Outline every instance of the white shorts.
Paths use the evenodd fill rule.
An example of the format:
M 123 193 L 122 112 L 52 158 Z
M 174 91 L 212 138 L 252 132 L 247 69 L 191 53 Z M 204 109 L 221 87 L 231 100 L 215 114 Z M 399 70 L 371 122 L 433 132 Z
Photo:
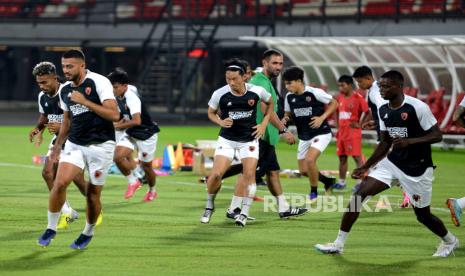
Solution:
M 332 136 L 331 132 L 326 134 L 318 135 L 309 140 L 300 140 L 298 146 L 297 159 L 300 160 L 304 160 L 307 153 L 311 146 L 312 147 L 317 149 L 321 152 L 323 152 L 329 144 L 331 140 Z
M 121 137 L 119 141 L 117 142 L 117 146 L 120 146 L 128 148 L 132 150 L 138 150 L 138 159 L 143 162 L 151 162 L 154 158 L 154 156 L 156 149 L 158 137 L 158 134 L 156 133 L 149 138 L 145 140 L 141 140 L 134 138 L 130 136 L 125 132 Z
M 115 140 L 117 144 L 125 132 L 124 130 L 115 130 Z
M 384 183 L 390 187 L 391 187 L 397 179 L 400 184 L 401 188 L 405 191 L 414 207 L 421 208 L 431 205 L 433 173 L 433 167 L 427 168 L 423 175 L 415 177 L 407 175 L 385 157 L 377 164 L 373 168 L 369 173 L 368 176 L 372 177 Z
M 259 154 L 259 145 L 258 140 L 254 140 L 249 142 L 238 142 L 229 140 L 224 138 L 220 136 L 217 141 L 217 146 L 215 152 L 215 156 L 220 155 L 225 156 L 232 160 L 238 151 L 238 156 L 241 160 L 245 158 L 254 158 L 258 160 Z
M 89 175 L 90 182 L 95 185 L 104 185 L 105 180 L 109 169 L 113 162 L 113 158 L 115 145 L 115 141 L 109 141 L 99 144 L 94 144 L 87 146 L 78 145 L 67 140 L 63 152 L 60 157 L 60 163 L 65 162 L 70 163 L 84 170 L 87 166 Z

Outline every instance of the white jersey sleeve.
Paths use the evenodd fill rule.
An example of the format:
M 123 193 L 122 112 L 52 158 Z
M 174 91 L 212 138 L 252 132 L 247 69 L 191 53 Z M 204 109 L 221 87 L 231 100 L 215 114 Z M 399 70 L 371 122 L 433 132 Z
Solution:
M 255 90 L 259 96 L 261 100 L 265 102 L 269 102 L 270 98 L 271 98 L 271 94 L 267 92 L 264 88 L 259 86 L 255 86 L 256 88 L 256 90 Z
M 44 111 L 42 106 L 40 102 L 41 97 L 44 96 L 44 93 L 41 91 L 38 96 L 38 103 L 39 113 L 44 114 Z
M 288 101 L 288 97 L 290 94 L 291 93 L 287 93 L 285 97 L 284 107 L 284 111 L 287 112 L 291 112 L 290 106 Z
M 59 93 L 60 108 L 65 112 L 69 112 L 69 110 L 66 104 L 63 100 L 62 98 L 61 87 Z
M 102 103 L 107 99 L 111 99 L 115 100 L 115 97 L 113 93 L 113 87 L 109 79 L 99 74 L 92 72 L 88 71 L 88 77 L 92 78 L 94 80 L 96 87 L 96 91 L 99 96 L 101 104 Z
M 375 80 L 370 88 L 367 94 L 368 94 L 368 100 L 375 104 L 377 108 L 378 108 L 384 104 L 388 103 L 388 100 L 383 99 L 381 96 L 378 84 Z
M 309 91 L 314 94 L 315 98 L 320 102 L 324 103 L 325 104 L 329 104 L 333 98 L 330 94 L 327 93 L 323 90 L 318 88 L 310 87 L 306 87 L 306 91 Z
M 208 106 L 215 110 L 218 110 L 219 103 L 221 96 L 225 93 L 222 93 L 222 88 L 216 90 L 212 95 L 208 103 Z
M 127 105 L 129 109 L 131 115 L 133 115 L 137 113 L 141 113 L 141 101 L 139 97 L 134 93 L 134 91 L 128 89 L 125 94 L 126 102 Z
M 437 125 L 437 121 L 436 119 L 432 113 L 428 105 L 419 100 L 414 102 L 418 103 L 414 105 L 416 110 L 419 122 L 424 131 L 431 129 L 436 123 Z

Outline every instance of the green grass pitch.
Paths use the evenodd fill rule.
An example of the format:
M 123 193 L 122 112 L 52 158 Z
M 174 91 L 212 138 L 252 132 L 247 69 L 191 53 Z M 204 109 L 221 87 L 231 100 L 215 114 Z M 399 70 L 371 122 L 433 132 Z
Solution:
M 142 203 L 145 186 L 129 201 L 123 199 L 127 181 L 122 176 L 110 176 L 103 191 L 104 222 L 97 229 L 93 240 L 87 250 L 75 251 L 67 247 L 82 231 L 85 221 L 85 202 L 75 186 L 69 186 L 68 198 L 72 206 L 79 211 L 81 217 L 66 230 L 60 231 L 48 249 L 36 247 L 36 240 L 45 228 L 47 221 L 48 192 L 40 174 L 41 166 L 32 164 L 32 155 L 46 153 L 46 144 L 37 150 L 28 141 L 29 127 L 0 127 L 1 148 L 0 153 L 0 275 L 176 275 L 298 275 L 331 274 L 358 275 L 363 274 L 462 274 L 465 269 L 465 249 L 459 248 L 450 258 L 436 259 L 431 257 L 440 240 L 417 222 L 411 209 L 400 209 L 396 206 L 402 194 L 397 187 L 383 193 L 390 200 L 393 212 L 381 211 L 377 213 L 362 212 L 347 241 L 343 256 L 327 256 L 314 251 L 313 244 L 333 241 L 337 233 L 341 216 L 340 212 L 313 212 L 295 219 L 280 220 L 275 212 L 264 212 L 264 202 L 255 202 L 250 213 L 257 221 L 250 221 L 244 229 L 240 229 L 224 216 L 229 203 L 235 178 L 227 179 L 216 201 L 216 211 L 209 225 L 199 223 L 206 199 L 205 185 L 197 183 L 197 177 L 188 172 L 181 172 L 171 176 L 157 178 L 158 198 L 152 203 Z M 465 227 L 456 228 L 452 223 L 444 203 L 447 198 L 465 196 L 465 183 L 462 175 L 465 169 L 465 150 L 444 151 L 434 148 L 432 157 L 438 167 L 435 172 L 432 207 L 434 212 L 465 245 Z M 161 156 L 164 145 L 179 142 L 194 143 L 196 139 L 217 139 L 217 127 L 162 127 L 156 156 Z M 281 178 L 286 195 L 305 195 L 310 188 L 306 178 Z M 280 143 L 277 151 L 282 168 L 297 169 L 296 147 Z M 320 170 L 337 170 L 338 161 L 333 143 L 319 159 Z M 270 195 L 266 188 L 259 187 L 258 196 Z M 335 194 L 347 198 L 351 195 L 349 190 Z M 363 150 L 368 157 L 373 148 L 367 145 Z M 349 168 L 353 170 L 354 162 L 350 160 Z

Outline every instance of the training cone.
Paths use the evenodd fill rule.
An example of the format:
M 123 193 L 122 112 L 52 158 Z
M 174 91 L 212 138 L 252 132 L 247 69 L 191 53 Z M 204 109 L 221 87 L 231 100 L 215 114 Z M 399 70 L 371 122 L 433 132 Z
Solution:
M 165 147 L 162 161 L 161 168 L 162 170 L 166 171 L 170 171 L 171 169 L 171 164 L 169 156 L 168 147 Z
M 183 151 L 183 147 L 181 142 L 179 142 L 176 149 L 175 156 L 176 165 L 178 168 L 182 166 L 185 166 Z
M 168 145 L 167 147 L 169 159 L 171 170 L 176 170 L 177 168 L 177 166 L 175 156 L 174 150 L 172 145 Z

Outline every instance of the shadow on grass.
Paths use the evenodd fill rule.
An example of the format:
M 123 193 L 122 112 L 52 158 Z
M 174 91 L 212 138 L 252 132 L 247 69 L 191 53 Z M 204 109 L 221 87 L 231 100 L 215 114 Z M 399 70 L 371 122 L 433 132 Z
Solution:
M 48 250 L 39 248 L 37 250 L 31 253 L 15 259 L 0 261 L 0 271 L 20 271 L 37 270 L 59 265 L 67 261 L 76 256 L 80 255 L 84 251 L 80 250 L 74 250 L 70 252 L 60 255 L 49 258 L 39 258 L 48 252 L 46 251 Z
M 386 274 L 400 274 L 409 273 L 417 271 L 417 265 L 422 262 L 427 261 L 432 261 L 437 260 L 430 257 L 428 257 L 397 262 L 382 264 L 378 264 L 371 262 L 364 262 L 364 260 L 359 260 L 355 261 L 347 259 L 344 255 L 335 255 L 333 256 L 329 256 L 334 258 L 334 264 L 338 266 L 340 270 L 343 274 L 352 275 L 371 275 L 375 273 Z

